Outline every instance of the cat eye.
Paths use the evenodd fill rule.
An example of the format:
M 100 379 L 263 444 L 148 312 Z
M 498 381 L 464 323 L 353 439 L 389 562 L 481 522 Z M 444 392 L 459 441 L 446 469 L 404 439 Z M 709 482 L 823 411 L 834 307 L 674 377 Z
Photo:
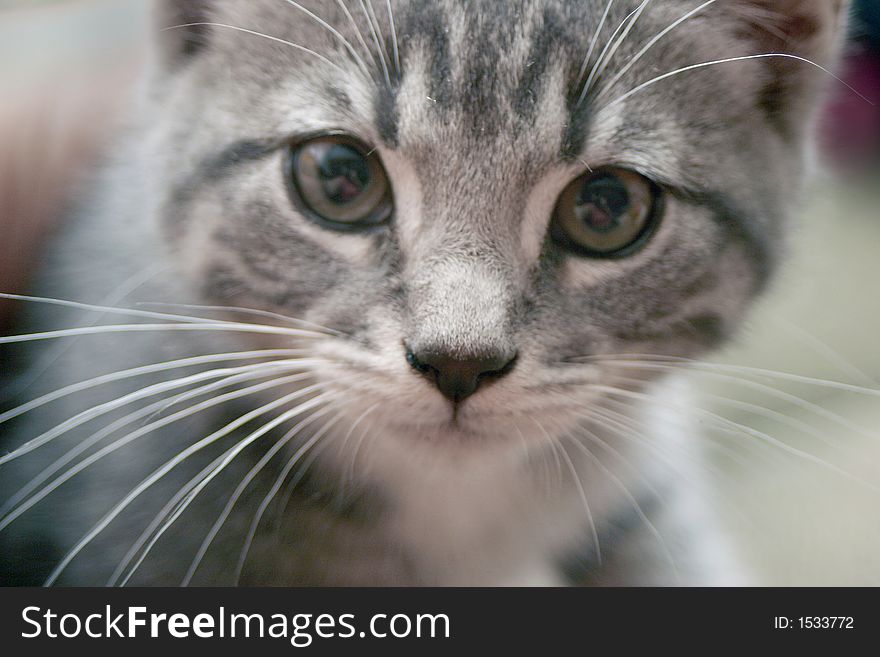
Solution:
M 384 168 L 378 156 L 360 141 L 345 135 L 323 135 L 295 145 L 291 149 L 287 167 L 287 175 L 291 194 L 298 205 L 321 224 L 337 230 L 357 230 L 381 225 L 389 221 L 393 208 L 391 189 Z
M 625 169 L 608 168 L 591 173 L 576 180 L 562 193 L 556 207 L 550 234 L 557 243 L 577 253 L 590 257 L 613 258 L 628 256 L 645 243 L 658 223 L 661 202 L 660 189 L 656 184 L 637 173 Z

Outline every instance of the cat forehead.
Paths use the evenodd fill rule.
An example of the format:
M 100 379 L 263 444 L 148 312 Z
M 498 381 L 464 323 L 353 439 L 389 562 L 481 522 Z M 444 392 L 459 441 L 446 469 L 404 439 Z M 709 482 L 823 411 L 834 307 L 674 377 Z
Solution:
M 309 91 L 298 99 L 314 112 L 367 122 L 372 133 L 393 148 L 403 144 L 463 145 L 463 140 L 472 140 L 475 146 L 501 141 L 573 158 L 579 151 L 593 117 L 589 104 L 581 94 L 592 65 L 608 41 L 642 3 L 631 0 L 586 0 L 579 2 L 552 0 L 495 1 L 399 0 L 366 2 L 261 0 L 250 3 L 218 2 L 210 19 L 227 27 L 214 29 L 214 50 L 236 73 L 236 82 L 285 88 L 293 81 Z M 678 15 L 680 3 L 667 1 L 653 3 L 631 30 L 627 44 L 643 42 Z
M 177 86 L 177 99 L 164 105 L 166 117 L 191 116 L 197 129 L 187 137 L 193 149 L 216 150 L 217 141 L 291 139 L 330 130 L 349 132 L 372 146 L 398 152 L 427 176 L 465 175 L 475 169 L 514 180 L 526 171 L 534 178 L 559 166 L 627 166 L 662 181 L 685 183 L 694 189 L 703 183 L 703 169 L 727 168 L 728 160 L 709 157 L 707 149 L 689 149 L 678 136 L 688 134 L 690 144 L 722 144 L 753 110 L 761 77 L 756 61 L 715 69 L 706 75 L 679 76 L 641 90 L 618 105 L 608 101 L 654 75 L 701 61 L 750 53 L 748 41 L 735 35 L 726 11 L 698 13 L 639 58 L 641 48 L 700 6 L 691 0 L 581 0 L 456 1 L 448 0 L 302 0 L 261 0 L 245 3 L 228 0 L 210 0 L 203 18 L 213 26 L 197 36 L 201 43 L 194 66 L 179 69 L 196 73 Z M 607 67 L 595 75 L 590 90 L 584 88 L 598 62 Z M 714 177 L 731 180 L 731 172 L 717 171 Z M 626 76 L 614 79 L 622 68 Z

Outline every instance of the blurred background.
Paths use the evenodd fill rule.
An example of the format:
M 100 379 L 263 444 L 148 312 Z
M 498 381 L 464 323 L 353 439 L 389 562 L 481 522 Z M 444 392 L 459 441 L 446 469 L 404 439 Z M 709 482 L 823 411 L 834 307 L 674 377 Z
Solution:
M 880 494 L 870 486 L 880 487 L 880 396 L 867 391 L 880 386 L 880 111 L 840 86 L 829 106 L 822 124 L 822 169 L 803 204 L 788 266 L 733 345 L 711 360 L 720 365 L 690 374 L 702 392 L 701 407 L 747 428 L 736 433 L 715 431 L 715 422 L 705 422 L 706 442 L 714 461 L 709 474 L 717 484 L 717 511 L 764 584 L 880 585 Z M 42 245 L 95 166 L 132 85 L 144 47 L 147 25 L 146 0 L 0 0 L 0 292 L 24 292 Z M 859 1 L 842 77 L 867 96 L 880 101 L 880 0 Z M 17 306 L 0 301 L 0 332 L 9 331 Z M 789 373 L 812 379 L 808 382 L 743 368 Z M 790 451 L 767 446 L 766 436 L 782 442 Z M 852 388 L 822 384 L 814 379 L 852 384 Z

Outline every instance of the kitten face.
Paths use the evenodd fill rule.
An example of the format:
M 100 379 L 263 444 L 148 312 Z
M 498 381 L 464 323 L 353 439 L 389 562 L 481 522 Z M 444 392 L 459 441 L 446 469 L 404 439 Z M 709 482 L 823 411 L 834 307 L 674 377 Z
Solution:
M 419 441 L 483 445 L 488 440 L 520 444 L 517 432 L 541 441 L 543 426 L 557 433 L 578 423 L 577 407 L 600 400 L 602 384 L 630 387 L 608 363 L 578 361 L 580 357 L 641 353 L 692 356 L 716 345 L 732 331 L 774 267 L 789 204 L 797 191 L 816 80 L 789 62 L 752 60 L 698 68 L 628 92 L 660 75 L 706 62 L 772 52 L 775 36 L 749 22 L 770 5 L 755 0 L 709 5 L 640 53 L 650 40 L 702 3 L 664 0 L 647 3 L 631 24 L 642 2 L 527 0 L 516 2 L 392 1 L 394 32 L 384 3 L 374 3 L 382 63 L 368 21 L 352 7 L 359 35 L 337 1 L 302 2 L 337 33 L 286 1 L 192 3 L 198 19 L 219 25 L 165 33 L 177 55 L 163 62 L 157 87 L 165 118 L 156 130 L 154 159 L 161 221 L 181 262 L 212 303 L 263 308 L 317 323 L 342 333 L 304 346 L 327 363 L 314 373 L 354 418 L 370 409 L 388 427 Z M 367 230 L 337 230 L 314 220 L 291 196 L 289 161 L 292 148 L 315 136 L 341 133 L 356 139 L 385 167 L 394 209 L 387 223 Z M 621 170 L 645 177 L 658 189 L 658 220 L 648 236 L 622 258 L 580 254 L 553 238 L 554 211 L 565 189 L 586 173 Z M 462 403 L 451 403 L 407 354 L 441 353 L 464 360 L 501 353 L 504 375 L 488 378 Z M 799 25 L 796 54 L 828 62 L 836 3 L 788 2 L 779 26 Z M 582 93 L 590 71 L 620 34 L 626 35 L 586 93 Z

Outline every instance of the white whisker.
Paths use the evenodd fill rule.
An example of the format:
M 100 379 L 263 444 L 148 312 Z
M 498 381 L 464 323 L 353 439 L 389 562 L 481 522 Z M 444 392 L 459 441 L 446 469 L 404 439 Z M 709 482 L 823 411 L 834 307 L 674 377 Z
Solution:
M 647 363 L 659 363 L 675 367 L 680 371 L 692 370 L 726 372 L 731 374 L 750 375 L 769 378 L 864 395 L 880 397 L 880 390 L 846 383 L 762 368 L 714 363 L 672 356 L 655 356 L 643 354 L 618 354 L 610 356 L 588 356 L 574 360 L 594 362 L 605 361 L 616 366 L 621 364 L 632 365 L 641 365 Z
M 342 497 L 345 495 L 345 490 L 349 483 L 354 482 L 358 456 L 364 443 L 367 441 L 370 434 L 366 425 L 364 426 L 356 443 L 351 451 L 348 468 L 346 472 L 343 476 L 342 484 L 340 487 L 339 496 Z M 347 434 L 345 440 L 346 444 L 355 427 L 354 424 L 351 429 Z M 366 418 L 366 414 L 362 416 Z
M 62 398 L 106 384 L 150 374 L 212 363 L 284 356 L 292 357 L 302 355 L 303 351 L 288 349 L 262 350 L 244 352 L 235 352 L 214 354 L 168 361 L 115 372 L 66 386 L 0 414 L 0 424 Z
M 238 585 L 254 538 L 265 511 L 280 489 L 293 468 L 300 460 L 332 427 L 342 416 L 339 415 L 329 422 L 303 445 L 289 460 L 285 467 L 278 476 L 274 484 L 261 503 L 251 523 L 235 569 L 234 583 Z
M 192 27 L 218 27 L 232 30 L 255 36 L 290 47 L 315 57 L 334 68 L 345 77 L 349 74 L 346 70 L 323 55 L 300 45 L 292 42 L 255 31 L 231 25 L 211 22 L 200 22 L 178 25 L 165 28 L 162 31 L 167 31 Z
M 346 448 L 350 439 L 355 431 L 367 417 L 379 407 L 382 403 L 375 403 L 358 416 L 351 425 L 341 441 L 340 451 L 344 451 Z M 348 476 L 344 475 L 340 487 L 340 495 L 344 494 L 345 489 L 348 481 L 354 477 L 355 462 L 357 455 L 358 449 L 363 438 L 362 436 L 355 449 L 350 460 L 350 464 L 347 470 Z M 285 499 L 289 499 L 288 491 L 285 491 Z M 290 492 L 292 496 L 292 489 Z
M 398 39 L 393 12 L 391 4 L 391 0 L 386 0 L 386 4 L 390 29 L 393 51 L 393 56 L 398 79 L 399 83 L 402 72 L 400 54 Z
M 579 96 L 578 104 L 582 103 L 588 93 L 592 90 L 595 80 L 601 76 L 613 56 L 621 45 L 626 39 L 632 29 L 646 7 L 651 0 L 644 0 L 638 7 L 625 18 L 614 32 L 609 39 L 591 71 L 580 97 Z M 623 30 L 619 37 L 616 35 Z
M 340 41 L 355 61 L 367 78 L 372 78 L 369 69 L 350 43 L 339 31 L 324 20 L 294 0 L 283 0 L 288 4 L 301 11 L 311 18 L 327 30 Z
M 314 447 L 290 481 L 282 495 L 277 506 L 277 511 L 275 521 L 275 527 L 280 528 L 285 513 L 289 505 L 296 488 L 302 479 L 320 455 L 329 444 L 329 441 L 325 441 Z
M 798 458 L 829 470 L 847 479 L 855 482 L 875 492 L 880 493 L 880 488 L 874 484 L 870 483 L 839 467 L 814 455 L 794 447 L 770 435 L 745 425 L 733 421 L 707 410 L 693 407 L 687 408 L 676 405 L 672 407 L 696 413 L 722 425 L 758 439 Z M 609 386 L 594 386 L 595 390 L 611 395 L 617 395 L 634 399 L 651 401 L 651 396 L 644 393 L 639 393 Z
M 11 497 L 0 508 L 0 518 L 13 508 L 53 475 L 58 472 L 80 455 L 121 429 L 139 420 L 152 417 L 156 413 L 178 405 L 184 402 L 222 389 L 227 387 L 261 378 L 271 377 L 289 370 L 285 368 L 270 368 L 266 369 L 256 369 L 233 376 L 226 377 L 221 380 L 186 392 L 169 399 L 161 400 L 120 418 L 79 443 L 44 469 Z M 295 374 L 294 382 L 310 377 L 310 373 Z M 261 391 L 263 387 L 249 388 L 254 394 Z M 145 427 L 158 427 L 156 422 L 148 422 Z
M 780 317 L 776 316 L 773 320 L 792 334 L 841 370 L 858 379 L 867 387 L 877 387 L 880 383 L 861 369 L 845 358 L 833 348 L 802 327 Z
M 803 410 L 814 414 L 836 423 L 849 430 L 872 439 L 877 439 L 878 435 L 848 420 L 842 416 L 797 396 L 760 383 L 718 372 L 704 371 L 698 373 L 763 393 L 772 397 L 789 403 Z M 765 407 L 722 396 L 711 394 L 701 391 L 701 396 L 717 400 L 726 404 L 769 419 L 774 419 L 793 428 L 799 427 L 828 445 L 839 447 L 806 424 Z M 676 368 L 668 368 L 661 365 L 648 365 L 637 367 L 622 365 L 634 369 L 675 372 Z M 629 382 L 638 382 L 637 380 L 618 377 Z
M 0 518 L 0 532 L 23 514 L 68 481 L 101 459 L 129 444 L 133 441 L 156 430 L 215 406 L 259 392 L 295 382 L 302 379 L 304 375 L 298 374 L 256 385 L 242 390 L 228 393 L 211 399 L 145 426 L 112 443 L 79 463 L 54 480 L 16 508 Z M 228 429 L 227 434 L 235 429 L 237 425 Z
M 255 478 L 279 451 L 299 435 L 302 430 L 319 419 L 332 410 L 333 406 L 329 405 L 297 424 L 272 446 L 261 459 L 247 474 L 242 480 L 229 498 L 226 505 L 203 541 L 195 557 L 191 563 L 181 583 L 182 587 L 189 586 L 205 555 L 243 493 L 247 490 Z M 341 418 L 341 413 L 332 420 L 330 426 Z
M 385 80 L 390 89 L 392 86 L 387 58 L 387 51 L 382 45 L 379 37 L 378 26 L 371 2 L 363 0 L 359 0 L 363 13 L 368 23 L 372 37 L 378 53 Z
M 647 42 L 648 43 L 622 67 L 603 88 L 604 92 L 614 87 L 627 72 L 658 42 L 665 36 L 679 26 L 718 1 L 719 0 L 708 0 L 678 19 Z
M 624 413 L 608 408 L 609 402 L 623 408 L 630 409 L 622 400 L 605 400 L 605 403 L 597 407 L 591 407 L 588 415 L 580 415 L 585 419 L 590 420 L 610 430 L 620 437 L 636 443 L 641 447 L 650 450 L 668 465 L 679 470 L 683 464 L 677 460 L 669 458 L 663 450 L 659 448 L 655 441 L 651 441 L 647 436 L 652 428 L 645 421 L 637 419 Z M 672 445 L 679 458 L 693 466 L 706 471 L 718 480 L 725 479 L 725 473 L 720 469 L 714 466 L 678 445 Z M 729 457 L 741 465 L 745 465 L 739 458 L 738 454 L 724 445 L 717 446 Z
M 276 408 L 314 391 L 321 386 L 315 385 L 297 391 L 256 409 L 242 416 L 184 450 L 153 473 L 139 484 L 116 505 L 83 537 L 76 544 L 53 570 L 45 582 L 45 586 L 53 585 L 73 559 L 123 511 L 144 492 L 192 455 L 213 444 L 223 437 L 256 418 Z M 252 442 L 279 424 L 296 414 L 297 408 L 286 412 L 270 424 L 251 434 L 244 441 Z
M 663 536 L 647 516 L 641 506 L 621 479 L 616 475 L 590 450 L 573 436 L 569 434 L 566 437 L 598 468 L 618 486 L 640 519 L 648 528 L 650 532 L 657 540 L 672 569 L 675 580 L 679 579 L 678 571 L 675 560 Z
M 130 308 L 124 308 L 112 306 L 91 304 L 69 300 L 43 297 L 0 293 L 0 299 L 7 299 L 47 305 L 51 305 L 101 313 L 154 319 L 173 320 L 178 322 L 215 324 L 220 323 L 233 323 L 223 320 L 202 318 L 176 314 L 147 311 Z
M 175 494 L 162 508 L 147 527 L 140 535 L 122 559 L 106 584 L 107 587 L 115 587 L 120 579 L 146 543 L 163 522 L 177 507 L 190 491 L 222 461 L 227 453 L 223 453 L 213 460 L 194 477 L 181 487 Z
M 584 76 L 601 34 L 601 32 L 606 23 L 612 6 L 615 0 L 608 0 L 603 13 L 593 36 L 590 42 L 587 53 L 584 59 L 578 74 L 578 81 L 584 81 Z
M 794 60 L 810 65 L 830 76 L 864 101 L 873 106 L 877 105 L 852 86 L 826 68 L 817 63 L 802 57 L 785 53 L 766 53 L 754 55 L 735 57 L 700 63 L 680 68 L 653 78 L 637 86 L 628 92 L 618 97 L 604 105 L 604 110 L 625 101 L 634 95 L 647 88 L 672 77 L 688 72 L 708 67 L 730 63 L 771 58 L 778 58 Z
M 621 423 L 599 413 L 603 410 L 609 410 L 602 407 L 591 406 L 587 413 L 575 412 L 576 416 L 588 421 L 589 423 L 647 448 L 652 449 L 657 453 L 663 453 L 646 438 L 645 434 L 638 430 L 636 420 L 620 414 L 615 414 L 626 421 Z M 585 435 L 598 444 L 635 472 L 639 469 L 632 465 L 619 451 L 586 427 L 581 425 L 580 429 L 585 432 Z M 648 491 L 656 498 L 660 498 L 659 492 L 653 487 L 649 481 L 645 480 L 643 484 Z
M 569 455 L 563 446 L 561 450 L 561 454 L 570 472 L 587 515 L 588 524 L 596 552 L 596 561 L 601 566 L 603 562 L 602 552 L 597 528 L 583 483 Z M 552 437 L 540 423 L 533 418 L 530 418 L 543 434 L 550 443 L 559 442 L 557 438 Z
M 234 368 L 226 368 L 211 370 L 172 380 L 151 385 L 113 400 L 98 405 L 79 413 L 0 458 L 0 466 L 30 453 L 69 431 L 96 418 L 136 401 L 203 381 L 259 370 L 268 371 L 279 368 L 286 369 L 294 369 L 308 367 L 316 362 L 299 359 L 286 361 L 274 361 L 270 363 L 262 363 Z
M 229 322 L 219 323 L 147 324 L 107 325 L 81 327 L 28 334 L 7 336 L 0 337 L 0 344 L 10 344 L 55 339 L 86 335 L 93 335 L 113 333 L 168 332 L 196 332 L 203 331 L 208 332 L 249 333 L 295 337 L 322 337 L 322 334 L 309 331 L 264 325 L 244 324 Z
M 165 519 L 161 526 L 144 549 L 138 560 L 120 584 L 125 587 L 162 536 L 177 520 L 192 503 L 205 487 L 230 465 L 243 451 L 259 438 L 284 422 L 302 414 L 321 404 L 328 394 L 323 394 L 295 408 L 297 412 L 295 416 L 284 414 L 264 425 L 245 440 L 241 441 L 224 453 L 215 467 L 205 476 L 197 475 L 198 479 L 196 485 L 192 487 L 178 504 L 169 518 Z M 270 449 L 273 456 L 280 447 L 279 442 L 286 443 L 294 434 L 295 428 Z M 255 476 L 269 460 L 264 458 L 262 465 L 259 470 L 253 471 Z M 189 575 L 182 586 L 187 586 Z M 311 416 L 299 427 L 315 416 Z M 225 523 L 226 516 L 225 511 L 223 517 Z
M 370 49 L 356 20 L 343 0 L 337 0 L 337 3 L 340 7 L 346 16 L 354 31 L 359 43 L 369 58 L 375 63 L 376 61 L 375 53 Z M 375 77 L 371 75 L 371 79 L 375 79 Z
M 135 305 L 163 308 L 175 308 L 189 310 L 197 310 L 209 312 L 223 312 L 243 314 L 278 320 L 307 329 L 313 330 L 333 336 L 344 337 L 346 333 L 309 321 L 291 317 L 275 312 L 249 308 L 229 306 L 220 306 L 150 302 L 140 302 Z
M 50 353 L 41 355 L 36 363 L 22 375 L 18 377 L 6 391 L 11 398 L 21 394 L 26 390 L 70 349 L 71 343 L 57 345 Z M 136 290 L 158 275 L 168 269 L 168 265 L 154 265 L 144 269 L 125 280 L 103 299 L 99 306 L 112 307 L 126 298 Z M 100 323 L 105 313 L 100 313 L 90 325 L 96 325 Z

